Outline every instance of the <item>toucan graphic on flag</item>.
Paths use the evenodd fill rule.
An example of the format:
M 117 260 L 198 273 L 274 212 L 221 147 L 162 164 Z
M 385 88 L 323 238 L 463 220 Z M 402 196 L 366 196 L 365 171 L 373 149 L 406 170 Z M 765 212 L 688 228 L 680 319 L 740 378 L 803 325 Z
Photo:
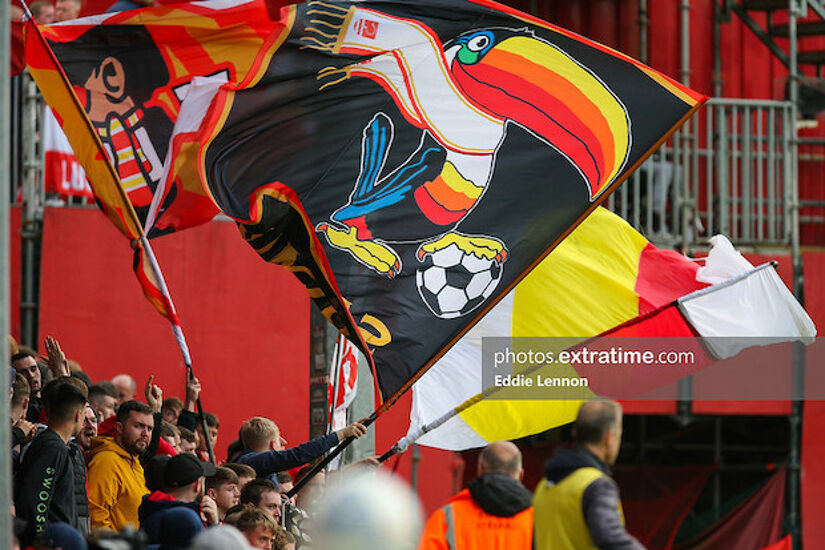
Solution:
M 419 2 L 318 0 L 281 9 L 284 34 L 265 57 L 269 64 L 258 80 L 234 89 L 224 86 L 218 91 L 197 139 L 206 145 L 202 168 L 206 186 L 221 210 L 238 221 L 242 235 L 264 259 L 288 268 L 304 283 L 321 311 L 372 360 L 385 405 L 402 393 L 457 339 L 554 247 L 702 103 L 704 97 L 620 53 L 518 11 L 486 0 L 423 0 Z
M 424 131 L 418 149 L 398 167 L 386 164 L 395 128 L 386 114 L 378 113 L 364 128 L 360 171 L 348 202 L 315 228 L 334 246 L 350 253 L 360 263 L 391 278 L 402 270 L 402 262 L 390 242 L 417 242 L 419 260 L 453 245 L 468 255 L 502 264 L 508 255 L 506 243 L 492 235 L 466 235 L 457 230 L 462 220 L 482 199 L 496 165 L 496 155 L 507 134 L 507 126 L 514 123 L 531 133 L 535 138 L 563 155 L 579 173 L 593 201 L 614 181 L 627 159 L 630 145 L 629 120 L 623 104 L 598 77 L 557 46 L 541 39 L 528 29 L 497 27 L 470 30 L 443 45 L 430 29 L 420 23 L 358 7 L 345 8 L 316 1 L 307 13 L 316 17 L 303 40 L 307 46 L 336 54 L 375 55 L 343 68 L 324 68 L 319 74 L 323 89 L 354 77 L 370 78 L 386 90 L 409 123 Z M 399 227 L 398 218 L 408 222 Z

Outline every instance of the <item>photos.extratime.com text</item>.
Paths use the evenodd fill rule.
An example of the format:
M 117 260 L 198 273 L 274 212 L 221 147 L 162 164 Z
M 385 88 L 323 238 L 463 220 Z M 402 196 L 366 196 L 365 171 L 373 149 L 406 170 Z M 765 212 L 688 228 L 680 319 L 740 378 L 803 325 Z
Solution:
M 493 361 L 496 368 L 506 365 L 513 366 L 548 365 L 553 364 L 619 366 L 646 365 L 693 365 L 696 359 L 694 351 L 674 351 L 630 350 L 619 347 L 612 347 L 608 349 L 590 350 L 586 346 L 579 349 L 565 350 L 561 351 L 557 354 L 552 351 L 546 351 L 524 350 L 514 351 L 508 348 L 493 353 Z

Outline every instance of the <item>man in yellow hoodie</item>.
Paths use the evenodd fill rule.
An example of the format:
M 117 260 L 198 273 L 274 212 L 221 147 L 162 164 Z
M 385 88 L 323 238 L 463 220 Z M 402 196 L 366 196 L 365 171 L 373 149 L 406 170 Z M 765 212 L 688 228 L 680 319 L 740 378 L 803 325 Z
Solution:
M 127 401 L 120 406 L 117 413 L 113 437 L 101 436 L 94 439 L 90 448 L 86 455 L 88 467 L 88 487 L 91 529 L 104 528 L 119 531 L 128 525 L 139 528 L 138 508 L 144 495 L 150 493 L 145 485 L 144 471 L 139 459 L 150 443 L 154 427 L 153 410 L 147 405 L 137 401 Z

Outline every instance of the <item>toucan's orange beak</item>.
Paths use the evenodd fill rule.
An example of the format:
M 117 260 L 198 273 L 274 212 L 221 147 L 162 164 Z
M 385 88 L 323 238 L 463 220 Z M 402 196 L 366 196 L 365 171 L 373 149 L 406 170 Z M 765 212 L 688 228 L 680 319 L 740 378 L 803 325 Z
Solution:
M 530 131 L 566 156 L 580 172 L 590 188 L 591 198 L 597 197 L 618 175 L 626 160 L 630 144 L 628 118 L 624 107 L 612 92 L 588 70 L 562 51 L 546 42 L 529 36 L 513 36 L 499 42 L 476 63 L 464 64 L 456 59 L 451 66 L 454 78 L 468 99 L 494 116 L 517 123 Z

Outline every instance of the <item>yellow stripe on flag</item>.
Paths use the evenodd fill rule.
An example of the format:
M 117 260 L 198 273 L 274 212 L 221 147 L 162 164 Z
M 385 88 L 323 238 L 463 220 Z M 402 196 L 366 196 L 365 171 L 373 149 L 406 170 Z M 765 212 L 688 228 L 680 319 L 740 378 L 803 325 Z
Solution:
M 602 208 L 597 208 L 589 217 L 516 287 L 510 327 L 503 327 L 497 336 L 530 337 L 591 337 L 637 316 L 639 298 L 634 290 L 641 253 L 649 242 L 618 216 Z M 460 417 L 480 436 L 488 442 L 504 439 L 514 439 L 537 433 L 572 422 L 582 401 L 548 400 L 510 400 L 487 398 L 460 412 Z M 535 371 L 538 376 L 577 376 L 572 368 L 553 365 Z
M 513 314 L 512 336 L 517 337 L 591 337 L 637 316 L 638 312 L 638 296 L 635 291 L 640 255 L 649 242 L 621 218 L 605 209 L 597 207 L 591 215 L 516 287 Z

